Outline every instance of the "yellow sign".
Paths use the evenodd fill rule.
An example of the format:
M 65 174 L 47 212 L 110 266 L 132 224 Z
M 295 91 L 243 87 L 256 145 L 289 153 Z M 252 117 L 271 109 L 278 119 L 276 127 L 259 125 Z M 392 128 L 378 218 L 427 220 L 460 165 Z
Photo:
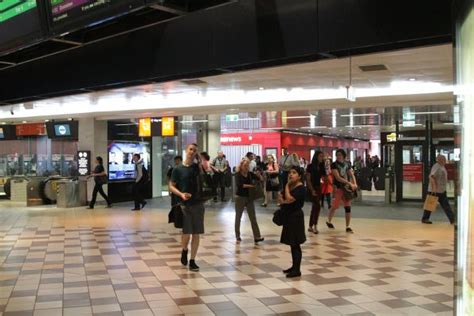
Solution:
M 175 136 L 175 130 L 174 123 L 175 125 L 174 117 L 163 117 L 162 120 L 162 136 Z
M 391 133 L 387 135 L 387 142 L 396 142 L 397 140 L 396 133 Z
M 144 118 L 139 120 L 139 137 L 150 137 L 151 135 L 151 119 L 149 118 Z

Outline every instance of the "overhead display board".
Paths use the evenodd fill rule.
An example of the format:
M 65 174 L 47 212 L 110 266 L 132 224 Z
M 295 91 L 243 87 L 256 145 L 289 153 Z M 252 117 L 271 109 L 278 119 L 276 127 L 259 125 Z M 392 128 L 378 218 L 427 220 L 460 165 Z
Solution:
M 48 15 L 50 28 L 53 33 L 56 34 L 72 31 L 81 28 L 99 23 L 111 18 L 130 12 L 144 6 L 144 2 L 136 0 L 47 0 L 48 4 Z
M 21 48 L 41 39 L 44 34 L 40 11 L 37 0 L 0 0 L 0 55 L 16 48 Z

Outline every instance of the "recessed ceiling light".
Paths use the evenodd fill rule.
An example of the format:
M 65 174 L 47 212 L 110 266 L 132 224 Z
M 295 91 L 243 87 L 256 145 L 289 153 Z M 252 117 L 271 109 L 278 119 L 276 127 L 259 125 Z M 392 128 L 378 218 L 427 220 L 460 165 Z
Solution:
M 46 119 L 43 121 L 48 122 L 49 122 L 49 119 Z
M 27 121 L 22 121 L 22 123 L 27 123 Z
M 3 125 L 4 125 L 8 124 L 5 122 L 0 123 Z
M 264 90 L 264 87 L 259 87 L 259 90 Z
M 409 78 L 409 81 L 416 81 L 416 78 Z

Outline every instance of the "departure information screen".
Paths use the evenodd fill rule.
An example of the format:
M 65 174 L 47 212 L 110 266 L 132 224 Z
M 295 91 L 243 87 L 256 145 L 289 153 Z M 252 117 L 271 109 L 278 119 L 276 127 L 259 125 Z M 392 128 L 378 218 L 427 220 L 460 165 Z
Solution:
M 143 6 L 144 4 L 143 0 L 48 0 L 50 5 L 50 24 L 54 31 L 61 32 L 71 31 L 78 28 L 97 23 L 109 18 L 126 13 L 130 11 Z
M 42 33 L 41 22 L 36 0 L 0 0 L 0 53 L 6 50 L 27 45 L 31 41 L 40 37 Z

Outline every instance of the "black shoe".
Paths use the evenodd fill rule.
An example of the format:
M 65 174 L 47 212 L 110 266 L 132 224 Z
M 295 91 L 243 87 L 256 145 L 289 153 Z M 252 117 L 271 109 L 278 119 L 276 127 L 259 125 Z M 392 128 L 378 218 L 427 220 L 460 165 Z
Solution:
M 354 231 L 349 227 L 347 227 L 346 230 L 347 233 L 354 233 Z
M 284 274 L 287 274 L 293 271 L 293 267 L 286 269 L 282 271 Z
M 422 220 L 421 222 L 424 224 L 432 224 L 432 221 L 428 220 Z
M 181 262 L 183 266 L 187 266 L 188 262 L 188 257 L 187 259 L 188 251 L 183 249 L 182 251 L 181 258 Z
M 236 240 L 239 244 L 242 240 L 240 237 L 237 237 Z
M 147 204 L 147 203 L 145 200 L 141 205 L 141 209 L 143 209 Z
M 333 224 L 327 221 L 326 220 L 326 224 L 328 228 L 333 229 L 335 228 Z
M 108 208 L 112 208 L 112 204 L 109 204 L 105 207 Z
M 140 211 L 139 207 L 137 210 L 137 208 L 133 208 L 133 209 L 130 210 L 133 211 Z
M 254 240 L 254 241 L 256 245 L 260 242 L 264 241 L 264 238 L 262 237 L 260 238 Z
M 291 278 L 300 277 L 301 275 L 301 273 L 302 272 L 293 270 L 289 272 L 286 276 L 287 278 Z
M 194 272 L 200 271 L 199 270 L 199 266 L 196 265 L 195 260 L 190 260 L 189 267 L 190 270 Z
M 261 205 L 262 207 L 266 207 L 269 205 L 266 203 L 262 203 Z
M 90 206 L 89 206 L 85 209 L 89 209 L 90 210 L 95 208 Z
M 221 199 L 221 202 L 227 202 L 227 200 L 225 199 Z
M 216 197 L 214 197 L 213 200 L 214 202 L 218 202 L 218 198 Z

